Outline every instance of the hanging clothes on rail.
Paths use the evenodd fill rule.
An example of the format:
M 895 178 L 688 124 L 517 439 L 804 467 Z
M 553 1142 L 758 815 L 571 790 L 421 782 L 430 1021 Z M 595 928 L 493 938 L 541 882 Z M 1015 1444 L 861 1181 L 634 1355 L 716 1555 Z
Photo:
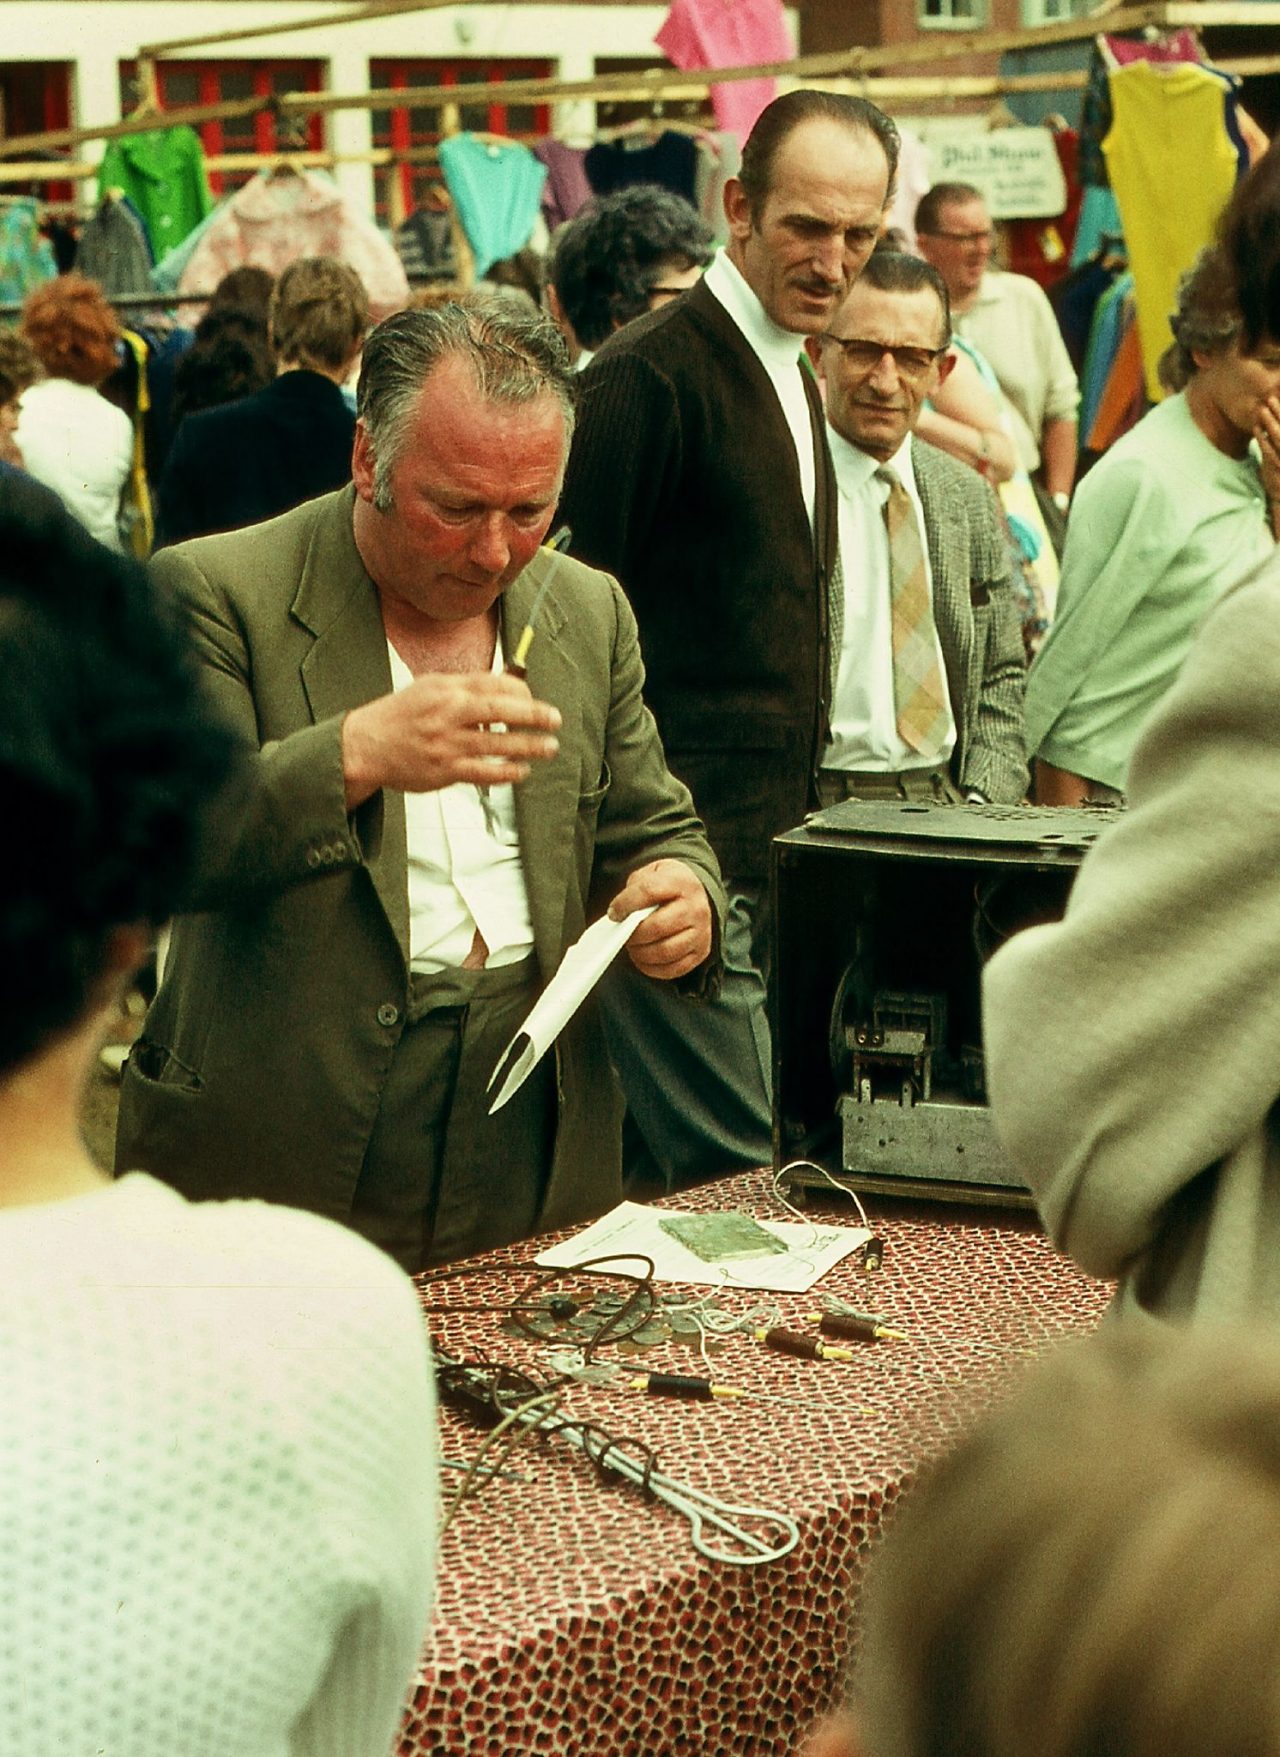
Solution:
M 78 271 L 96 281 L 108 296 L 148 293 L 152 290 L 151 274 L 154 264 L 149 238 L 141 216 L 128 197 L 109 192 L 100 200 L 97 210 L 83 228 L 78 246 L 76 264 Z
M 447 195 L 440 190 L 440 199 L 446 205 L 434 205 L 429 202 L 415 209 L 394 231 L 393 241 L 407 276 L 412 280 L 435 282 L 457 280 L 459 272 L 454 241 L 454 221 L 449 208 Z
M 56 276 L 58 271 L 52 246 L 41 233 L 38 204 L 34 198 L 12 197 L 0 200 L 0 299 L 7 303 L 21 302 L 30 291 Z
M 113 189 L 119 189 L 131 200 L 142 219 L 156 260 L 182 241 L 213 208 L 200 139 L 192 128 L 181 124 L 120 138 L 109 142 L 98 172 L 98 197 Z
M 532 148 L 534 155 L 546 167 L 547 177 L 541 196 L 541 212 L 549 232 L 574 217 L 591 197 L 592 192 L 585 168 L 585 149 L 573 147 L 554 139 L 547 139 L 535 143 Z
M 698 147 L 694 135 L 667 127 L 654 139 L 650 133 L 623 133 L 611 139 L 598 141 L 586 154 L 585 165 L 593 193 L 604 195 L 640 184 L 657 184 L 679 195 L 695 207 L 699 156 Z
M 1137 316 L 1148 396 L 1156 403 L 1164 396 L 1156 365 L 1172 339 L 1169 321 L 1180 278 L 1211 238 L 1217 219 L 1241 173 L 1243 153 L 1234 123 L 1234 87 L 1227 77 L 1211 68 L 1186 62 L 1162 66 L 1139 60 L 1111 71 L 1112 125 L 1102 145 L 1110 179 L 1119 206 L 1137 303 Z
M 540 203 L 548 170 L 524 144 L 463 132 L 441 140 L 438 159 L 450 194 L 475 257 L 475 275 L 482 278 L 492 264 L 515 254 L 526 246 L 540 217 Z
M 654 40 L 675 66 L 683 70 L 723 69 L 789 61 L 795 54 L 780 0 L 674 0 Z M 776 80 L 767 78 L 712 84 L 711 104 L 720 128 L 733 131 L 744 141 L 761 112 L 776 96 Z
M 729 233 L 723 198 L 726 182 L 739 173 L 741 162 L 741 152 L 737 134 L 729 129 L 716 132 L 700 131 L 694 140 L 698 152 L 695 173 L 695 205 L 712 232 L 715 244 L 722 245 L 728 242 Z
M 257 175 L 217 210 L 181 274 L 179 292 L 210 292 L 229 270 L 249 263 L 277 274 L 300 257 L 329 255 L 348 263 L 363 279 L 375 322 L 405 307 L 409 294 L 407 278 L 395 250 L 370 219 L 323 174 L 285 164 Z

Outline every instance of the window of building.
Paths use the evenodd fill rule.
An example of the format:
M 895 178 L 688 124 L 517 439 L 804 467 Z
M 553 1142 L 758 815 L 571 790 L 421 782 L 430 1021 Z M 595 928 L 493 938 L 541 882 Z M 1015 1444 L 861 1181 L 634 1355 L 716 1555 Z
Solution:
M 1026 26 L 1034 26 L 1088 16 L 1094 0 L 1021 0 L 1021 22 Z
M 33 62 L 0 63 L 0 134 L 11 136 L 40 133 L 70 126 L 70 93 L 72 68 L 69 62 Z M 39 181 L 30 183 L 0 182 L 0 193 L 33 195 L 48 202 L 69 202 L 74 199 L 76 186 L 69 181 L 46 182 Z M 18 158 L 27 162 L 37 155 L 20 152 Z M 71 149 L 68 156 L 78 157 L 78 149 Z
M 319 92 L 322 88 L 322 62 L 315 60 L 286 60 L 159 61 L 156 65 L 158 94 L 164 110 L 191 105 L 209 105 L 248 97 L 266 98 L 291 92 Z M 227 154 L 270 154 L 299 145 L 318 152 L 324 148 L 321 118 L 278 117 L 265 107 L 249 115 L 199 124 L 197 128 L 207 159 Z M 252 168 L 233 170 L 210 169 L 209 180 L 213 194 L 220 196 L 242 186 L 254 173 Z M 136 63 L 120 63 L 121 109 L 126 116 L 137 101 Z
M 985 0 L 917 0 L 917 23 L 921 28 L 934 29 L 973 29 L 981 27 L 986 21 L 986 9 Z
M 459 120 L 463 130 L 497 134 L 513 139 L 543 137 L 549 132 L 551 112 L 548 104 L 509 104 L 491 99 L 465 103 L 465 87 L 508 80 L 551 77 L 552 67 L 548 60 L 502 60 L 382 59 L 370 62 L 370 82 L 373 90 L 402 90 L 433 86 L 459 87 Z M 378 222 L 390 226 L 424 202 L 441 176 L 438 164 L 425 153 L 441 139 L 441 106 L 404 106 L 374 109 L 371 114 L 373 145 L 404 154 L 423 152 L 422 158 L 375 168 L 375 209 Z

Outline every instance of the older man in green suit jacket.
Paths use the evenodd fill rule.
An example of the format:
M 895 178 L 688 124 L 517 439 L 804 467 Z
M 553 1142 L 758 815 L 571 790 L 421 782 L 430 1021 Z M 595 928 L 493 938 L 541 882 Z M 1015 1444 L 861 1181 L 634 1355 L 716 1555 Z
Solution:
M 162 985 L 125 1072 L 116 1162 L 150 1169 L 192 1195 L 254 1195 L 313 1208 L 355 1224 L 411 1268 L 602 1211 L 620 1195 L 618 1107 L 611 1073 L 589 1003 L 515 1100 L 490 1118 L 484 1082 L 535 996 L 593 914 L 657 905 L 627 946 L 641 972 L 696 987 L 714 980 L 713 942 L 723 901 L 716 864 L 685 788 L 670 775 L 641 691 L 643 673 L 632 614 L 610 578 L 540 548 L 558 496 L 572 418 L 559 342 L 541 320 L 456 308 L 393 318 L 371 337 L 362 377 L 352 487 L 250 530 L 179 546 L 156 559 L 157 574 L 187 602 L 211 685 L 249 750 L 247 786 L 225 809 L 197 910 L 178 919 Z M 543 587 L 525 681 L 511 671 L 520 637 Z

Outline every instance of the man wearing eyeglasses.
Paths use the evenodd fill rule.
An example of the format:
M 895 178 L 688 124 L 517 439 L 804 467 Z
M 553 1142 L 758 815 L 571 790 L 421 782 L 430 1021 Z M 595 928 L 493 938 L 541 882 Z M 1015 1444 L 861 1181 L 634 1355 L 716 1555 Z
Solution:
M 995 372 L 1010 409 L 1021 466 L 1037 479 L 1058 511 L 1065 514 L 1076 471 L 1079 385 L 1052 308 L 1041 288 L 1031 278 L 989 267 L 994 234 L 991 215 L 982 194 L 969 183 L 935 184 L 920 201 L 914 221 L 920 254 L 937 269 L 947 286 L 956 331 L 980 350 Z
M 904 799 L 933 803 L 1014 803 L 1023 798 L 1028 784 L 1023 727 L 1024 659 L 1005 543 L 992 490 L 978 472 L 912 436 L 921 409 L 949 374 L 954 360 L 946 286 L 936 271 L 916 257 L 876 252 L 825 332 L 809 345 L 824 385 L 838 498 L 839 552 L 845 591 L 829 735 L 819 775 L 819 796 L 825 805 L 851 797 Z

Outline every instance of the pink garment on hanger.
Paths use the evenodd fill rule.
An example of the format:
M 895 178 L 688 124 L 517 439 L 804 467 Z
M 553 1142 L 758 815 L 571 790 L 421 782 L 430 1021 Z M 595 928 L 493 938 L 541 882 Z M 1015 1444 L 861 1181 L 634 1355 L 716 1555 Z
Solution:
M 251 263 L 277 275 L 298 258 L 325 255 L 340 258 L 359 273 L 368 293 L 374 323 L 406 307 L 410 292 L 403 267 L 393 246 L 332 182 L 305 170 L 279 175 L 260 174 L 235 193 L 210 223 L 182 274 L 178 292 L 210 292 L 230 269 Z
M 900 128 L 900 153 L 895 190 L 887 222 L 904 236 L 903 249 L 910 253 L 916 253 L 915 213 L 920 200 L 933 183 L 931 155 L 923 140 L 908 127 Z
M 795 52 L 786 25 L 781 0 L 675 0 L 654 40 L 675 66 L 685 70 L 727 68 L 792 60 Z M 718 125 L 745 140 L 761 111 L 776 96 L 776 83 L 772 78 L 712 85 L 711 98 Z
M 1114 66 L 1125 66 L 1139 60 L 1162 63 L 1183 62 L 1203 62 L 1203 55 L 1194 31 L 1184 27 L 1166 36 L 1137 40 L 1103 34 L 1100 41 L 1104 56 L 1109 56 Z

